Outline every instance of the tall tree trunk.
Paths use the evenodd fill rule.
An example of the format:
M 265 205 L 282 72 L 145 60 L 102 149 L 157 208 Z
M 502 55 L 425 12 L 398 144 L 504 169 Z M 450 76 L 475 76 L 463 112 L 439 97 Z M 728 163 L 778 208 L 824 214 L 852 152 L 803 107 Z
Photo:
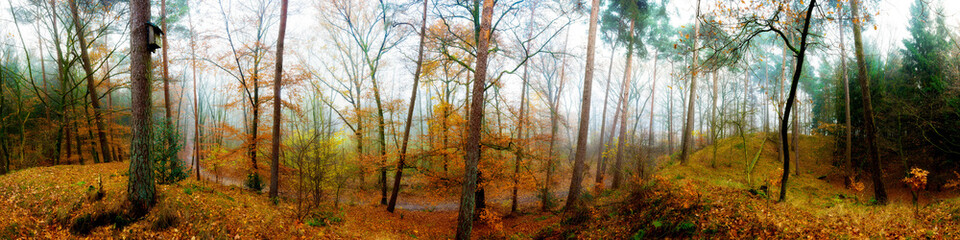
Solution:
M 625 151 L 626 129 L 627 111 L 629 106 L 628 102 L 632 73 L 632 67 L 634 48 L 634 42 L 629 42 L 627 49 L 627 56 L 624 73 L 621 96 L 620 100 L 621 104 L 621 109 L 619 133 L 617 148 L 617 152 L 614 165 L 612 188 L 617 190 L 621 185 L 623 175 L 622 166 L 623 152 Z M 634 35 L 636 21 L 635 19 L 631 21 L 629 33 Z
M 519 180 L 525 145 L 522 141 L 525 141 L 525 136 L 523 133 L 526 115 L 527 95 L 528 93 L 529 63 L 524 63 L 522 79 L 521 100 L 518 115 L 516 139 L 518 140 L 517 149 L 515 155 L 513 178 L 513 183 L 511 195 L 511 214 L 515 214 L 517 212 L 519 203 L 518 194 L 520 181 Z M 532 38 L 533 29 L 531 29 L 533 25 L 534 16 L 536 16 L 536 5 L 531 5 L 530 25 L 528 25 L 527 34 L 528 39 Z M 529 46 L 530 42 L 527 42 L 527 47 L 524 48 L 524 56 L 529 56 Z
M 388 212 L 394 212 L 399 192 L 402 175 L 402 171 L 405 163 L 408 144 L 414 109 L 416 104 L 416 100 L 419 84 L 420 77 L 422 72 L 423 52 L 425 44 L 425 37 L 428 0 L 423 0 L 423 9 L 420 33 L 420 42 L 418 46 L 418 51 L 417 66 L 415 71 L 409 108 L 404 129 L 403 138 L 392 191 L 387 208 Z
M 687 100 L 688 104 L 686 114 L 687 114 L 682 137 L 680 161 L 682 165 L 686 165 L 692 150 L 691 149 L 692 133 L 694 121 L 694 109 L 696 97 L 697 77 L 699 71 L 698 60 L 698 44 L 700 24 L 699 16 L 700 12 L 700 0 L 698 0 L 697 3 L 695 19 L 695 27 L 693 41 L 693 46 L 694 50 L 693 55 L 693 60 L 690 85 L 689 90 L 689 96 Z
M 843 15 L 841 13 L 841 21 L 837 21 L 840 26 L 840 30 L 841 66 L 841 73 L 843 78 L 845 118 L 845 152 L 844 150 L 845 156 L 843 166 L 854 168 L 852 164 L 852 133 L 853 129 L 851 123 L 850 97 L 849 80 L 847 70 L 844 39 L 844 24 Z M 842 4 L 842 2 L 838 2 L 838 4 Z
M 172 119 L 172 110 L 170 97 L 169 82 L 168 56 L 167 51 L 169 47 L 167 40 L 167 34 L 162 34 L 162 42 L 161 55 L 162 53 L 163 82 L 165 117 L 165 123 L 168 128 L 173 128 Z M 161 0 L 161 14 L 160 18 L 162 31 L 167 31 L 166 6 L 166 0 Z M 167 143 L 164 144 L 171 147 L 174 143 L 173 135 L 166 136 Z
M 788 61 L 787 56 L 788 55 L 787 50 L 786 43 L 784 43 L 782 49 L 782 54 L 781 75 L 779 79 L 779 92 L 777 95 L 777 107 L 784 106 L 780 104 L 785 104 L 783 97 L 784 93 L 784 83 L 786 79 Z M 785 153 L 786 155 L 790 151 L 786 151 L 783 149 L 778 149 L 778 160 L 783 161 Z M 777 134 L 779 142 L 784 142 L 788 139 L 781 137 L 783 135 Z M 777 119 L 782 121 L 785 117 L 782 112 L 778 112 L 778 117 L 781 119 Z
M 378 129 L 379 164 L 378 169 L 379 171 L 378 184 L 381 188 L 381 194 L 380 205 L 387 205 L 386 168 L 386 152 L 385 129 L 385 125 L 383 109 L 378 84 L 375 77 L 373 80 L 373 87 L 377 112 Z M 375 73 L 371 73 L 373 76 Z
M 668 119 L 667 123 L 668 127 L 668 156 L 672 156 L 674 149 L 675 143 L 674 139 L 675 135 L 673 131 L 673 127 L 674 123 L 673 119 L 674 113 L 674 104 L 673 95 L 674 89 L 671 88 L 668 92 L 669 94 L 669 104 Z M 671 60 L 671 72 L 670 76 L 674 76 L 674 64 Z
M 152 131 L 150 109 L 150 82 L 148 78 L 149 74 L 150 54 L 147 45 L 149 35 L 147 23 L 150 17 L 150 0 L 130 0 L 130 61 L 132 125 L 132 156 L 129 168 L 129 177 L 127 189 L 127 198 L 132 204 L 134 212 L 146 213 L 154 203 L 155 191 L 153 171 L 153 165 L 150 159 L 150 144 Z
M 253 169 L 253 174 L 258 175 L 257 150 L 258 152 L 259 119 L 260 115 L 259 110 L 260 110 L 259 89 L 259 79 L 257 71 L 257 67 L 254 67 L 253 82 L 253 99 L 251 99 L 252 111 L 253 113 L 250 132 L 250 140 L 249 149 L 248 149 Z
M 804 63 L 805 53 L 807 46 L 807 39 L 809 31 L 810 20 L 817 0 L 811 0 L 808 8 L 806 12 L 803 28 L 801 33 L 800 46 L 799 50 L 796 54 L 796 65 L 788 97 L 784 111 L 784 115 L 781 119 L 780 127 L 781 149 L 783 153 L 783 170 L 780 190 L 779 202 L 784 202 L 786 199 L 786 195 L 790 166 L 790 158 L 787 134 L 788 130 L 790 114 L 796 98 L 796 92 Z M 785 41 L 788 39 L 782 39 Z
M 718 73 L 713 71 L 712 86 L 712 96 L 711 113 L 710 128 L 711 140 L 710 144 L 714 145 L 713 150 L 713 154 L 711 162 L 711 167 L 716 167 L 717 147 L 716 142 L 718 138 L 717 113 L 718 87 L 718 83 L 717 81 L 718 77 Z
M 73 125 L 73 130 L 74 130 L 73 134 L 75 142 L 74 146 L 78 157 L 78 163 L 83 164 L 84 159 L 83 158 L 82 146 L 83 144 L 80 137 L 80 118 L 81 112 L 77 105 L 79 105 L 78 101 L 75 97 L 71 97 L 71 100 L 75 116 L 76 119 L 72 121 Z M 99 160 L 95 160 L 96 163 Z
M 854 20 L 853 28 L 858 71 L 857 77 L 861 88 L 862 98 L 864 110 L 864 126 L 868 148 L 868 158 L 870 161 L 870 170 L 872 174 L 875 198 L 879 204 L 887 204 L 887 195 L 882 180 L 882 171 L 880 166 L 879 153 L 876 143 L 876 131 L 874 122 L 872 102 L 871 101 L 870 87 L 863 50 L 863 46 L 861 32 L 862 22 L 858 20 Z M 854 19 L 860 19 L 859 12 L 859 0 L 851 0 L 851 7 Z
M 79 17 L 76 0 L 71 0 L 70 2 L 71 12 L 73 16 L 73 21 L 80 46 L 82 66 L 86 74 L 87 91 L 90 99 L 97 131 L 97 135 L 100 145 L 100 150 L 104 161 L 110 161 L 111 158 L 109 144 L 107 141 L 100 103 L 93 77 L 93 73 L 87 49 L 88 49 L 83 26 L 80 22 Z
M 561 66 L 559 82 L 555 92 L 553 89 L 554 85 L 549 79 L 547 83 L 547 91 L 548 105 L 550 112 L 550 134 L 545 167 L 546 172 L 544 184 L 541 196 L 541 207 L 542 211 L 548 211 L 551 207 L 549 201 L 552 197 L 551 188 L 553 181 L 553 172 L 556 162 L 556 158 L 554 153 L 559 125 L 559 104 L 560 96 L 565 82 L 565 70 L 567 57 L 566 59 L 565 54 L 561 59 Z M 565 32 L 564 43 L 562 49 L 566 49 L 569 38 L 569 30 Z
M 473 92 L 470 112 L 468 132 L 464 147 L 465 151 L 465 166 L 463 186 L 458 217 L 458 224 L 456 236 L 456 240 L 469 240 L 471 234 L 474 216 L 475 193 L 477 186 L 477 167 L 481 154 L 480 141 L 483 116 L 485 82 L 487 73 L 490 38 L 493 30 L 491 26 L 493 11 L 495 0 L 483 0 L 482 13 L 480 9 L 480 0 L 475 0 L 473 8 L 477 12 L 481 12 L 479 28 L 474 31 L 475 37 L 477 41 L 476 64 L 474 77 Z
M 595 190 L 598 194 L 602 190 L 604 182 L 604 169 L 606 157 L 604 153 L 607 148 L 604 143 L 606 131 L 607 108 L 610 92 L 610 84 L 612 81 L 612 77 L 611 77 L 615 48 L 611 52 L 610 60 L 608 63 L 608 74 L 606 80 L 605 95 L 602 115 L 601 120 L 601 125 L 600 136 L 598 145 L 598 154 L 595 181 Z M 615 111 L 619 112 L 619 105 Z
M 647 144 L 648 146 L 646 150 L 647 154 L 646 158 L 649 164 L 650 163 L 654 162 L 653 150 L 654 148 L 654 132 L 653 127 L 654 119 L 655 95 L 657 79 L 658 62 L 659 50 L 655 49 L 654 58 L 654 62 L 653 81 L 651 85 L 650 113 L 649 121 L 648 134 Z M 639 176 L 643 177 L 645 173 L 638 173 Z
M 565 208 L 566 212 L 571 210 L 579 205 L 580 192 L 582 188 L 581 184 L 586 166 L 585 162 L 586 150 L 586 145 L 588 137 L 592 88 L 592 84 L 594 72 L 597 24 L 599 5 L 599 0 L 593 0 L 591 10 L 589 21 L 587 52 L 583 90 L 579 125 L 574 163 L 574 168 Z
M 799 135 L 801 134 L 799 126 L 799 115 L 802 114 L 802 104 L 800 104 L 800 100 L 796 98 L 795 103 L 798 113 L 799 114 L 794 114 L 793 119 L 793 134 L 792 139 L 793 151 L 795 162 L 795 175 L 799 175 L 800 171 L 799 166 L 800 168 L 799 147 Z
M 272 150 L 271 174 L 269 195 L 270 199 L 278 197 L 279 179 L 279 161 L 280 151 L 281 129 L 281 120 L 282 98 L 281 93 L 283 65 L 283 57 L 285 34 L 287 19 L 288 0 L 281 0 L 281 12 L 277 46 L 276 49 L 276 64 L 274 78 L 274 96 Z
M 196 178 L 199 182 L 201 180 L 200 171 L 200 160 L 202 159 L 201 152 L 202 137 L 200 135 L 200 123 L 198 90 L 196 70 L 196 46 L 194 28 L 192 18 L 193 14 L 188 12 L 190 27 L 191 64 L 192 78 L 193 82 L 194 122 L 194 165 Z
M 363 143 L 364 138 L 363 131 L 363 122 L 359 107 L 356 107 L 357 114 L 357 126 L 354 132 L 354 134 L 357 140 L 356 147 L 358 163 L 359 178 L 360 184 L 357 185 L 362 189 L 364 185 L 365 181 L 365 177 L 366 171 L 363 160 L 364 156 Z

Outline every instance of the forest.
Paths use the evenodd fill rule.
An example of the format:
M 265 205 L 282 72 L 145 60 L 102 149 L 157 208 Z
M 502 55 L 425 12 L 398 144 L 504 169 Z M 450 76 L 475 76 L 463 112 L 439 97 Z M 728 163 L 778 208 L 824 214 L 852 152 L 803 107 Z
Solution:
M 208 0 L 4 0 L 0 8 L 0 239 L 227 239 L 799 239 L 957 239 L 960 235 L 960 4 L 950 0 Z

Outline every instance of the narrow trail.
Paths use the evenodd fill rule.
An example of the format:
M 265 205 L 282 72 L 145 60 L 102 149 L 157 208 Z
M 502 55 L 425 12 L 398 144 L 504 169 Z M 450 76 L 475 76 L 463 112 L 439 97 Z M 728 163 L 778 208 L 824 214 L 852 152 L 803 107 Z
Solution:
M 410 211 L 457 211 L 459 208 L 459 198 L 455 197 L 446 199 L 436 200 L 437 199 L 429 200 L 421 196 L 413 196 L 401 193 L 398 200 L 397 208 Z M 217 174 L 202 167 L 200 167 L 200 174 L 202 179 L 214 183 L 224 186 L 241 188 L 246 189 L 244 185 L 244 179 L 237 177 L 221 174 Z M 340 201 L 341 204 L 368 205 L 379 204 L 380 200 L 379 195 L 367 197 L 359 197 L 358 194 L 342 193 Z M 539 206 L 540 198 L 534 193 L 526 192 L 519 195 L 518 200 L 521 207 Z M 511 199 L 510 194 L 488 194 L 487 205 L 500 205 L 509 206 Z M 565 190 L 567 185 L 563 184 L 558 184 L 556 189 L 565 189 L 561 191 L 554 191 L 553 194 L 558 201 L 566 198 L 568 192 Z M 189 166 L 191 175 L 196 174 L 192 153 L 184 157 L 187 166 Z M 351 192 L 356 193 L 356 188 L 347 188 L 346 192 Z M 267 184 L 261 192 L 269 192 L 269 187 Z M 284 195 L 292 196 L 291 193 L 280 193 Z

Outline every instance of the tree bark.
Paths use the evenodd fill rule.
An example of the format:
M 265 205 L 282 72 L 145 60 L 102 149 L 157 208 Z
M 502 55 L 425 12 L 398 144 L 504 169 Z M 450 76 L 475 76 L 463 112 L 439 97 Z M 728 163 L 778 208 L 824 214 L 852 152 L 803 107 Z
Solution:
M 700 12 L 700 0 L 697 0 L 697 8 L 695 18 L 695 26 L 693 44 L 694 51 L 693 54 L 693 60 L 689 92 L 686 121 L 684 127 L 682 138 L 680 159 L 681 165 L 686 165 L 692 150 L 691 149 L 692 133 L 694 121 L 694 110 L 696 95 L 697 75 L 699 71 L 698 60 L 698 44 L 700 24 L 699 16 Z
M 628 105 L 628 99 L 632 74 L 632 67 L 634 47 L 634 43 L 630 42 L 628 45 L 624 76 L 623 79 L 621 97 L 621 109 L 619 133 L 617 148 L 617 152 L 613 169 L 614 169 L 612 187 L 614 189 L 619 189 L 623 178 L 622 168 L 621 168 L 626 137 L 626 125 Z M 636 21 L 635 19 L 631 21 L 630 34 L 634 34 Z
M 672 156 L 674 148 L 674 142 L 675 135 L 673 131 L 673 127 L 674 123 L 673 119 L 674 113 L 674 105 L 673 94 L 674 90 L 671 86 L 671 89 L 668 91 L 669 95 L 668 99 L 669 99 L 668 109 L 669 107 L 667 124 L 668 126 L 668 150 L 667 152 L 668 156 Z M 671 61 L 671 72 L 670 76 L 674 76 L 674 72 L 675 70 L 673 61 Z
M 481 154 L 480 141 L 483 115 L 485 82 L 487 73 L 490 38 L 493 30 L 491 26 L 493 11 L 495 0 L 483 0 L 483 5 L 479 27 L 474 33 L 477 41 L 476 63 L 469 122 L 467 137 L 465 143 L 465 166 L 463 186 L 458 217 L 458 224 L 456 236 L 456 240 L 469 240 L 471 234 L 474 216 L 475 193 L 477 186 L 477 167 Z M 473 10 L 480 13 L 480 0 L 474 0 Z
M 570 211 L 581 204 L 579 202 L 580 192 L 582 188 L 581 184 L 585 170 L 586 145 L 588 138 L 591 102 L 592 86 L 595 63 L 596 34 L 597 30 L 597 23 L 599 7 L 599 0 L 592 0 L 592 4 L 589 22 L 587 50 L 587 54 L 581 107 L 580 118 L 574 163 L 574 168 L 565 208 L 565 211 Z
M 145 213 L 153 205 L 155 196 L 155 189 L 153 171 L 153 165 L 150 159 L 150 149 L 152 129 L 150 111 L 150 84 L 149 75 L 150 53 L 147 46 L 148 34 L 148 23 L 150 16 L 150 0 L 130 0 L 130 61 L 132 125 L 132 156 L 129 168 L 129 177 L 127 189 L 127 199 L 131 202 L 134 212 Z
M 279 187 L 279 162 L 280 150 L 282 110 L 282 100 L 281 91 L 283 64 L 283 57 L 285 34 L 287 19 L 288 0 L 281 0 L 281 10 L 280 21 L 276 54 L 276 64 L 274 78 L 274 99 L 272 149 L 271 175 L 270 184 L 269 197 L 274 198 L 278 197 Z
M 166 127 L 173 128 L 172 121 L 172 109 L 170 101 L 169 84 L 169 80 L 168 57 L 167 50 L 169 47 L 167 40 L 167 34 L 162 34 L 162 46 L 161 51 L 162 57 L 163 79 L 163 83 L 165 115 Z M 162 31 L 167 31 L 166 10 L 166 0 L 161 0 L 161 14 L 160 18 Z M 174 140 L 172 135 L 166 137 L 168 142 L 164 144 L 169 145 L 173 145 Z
M 880 166 L 879 153 L 876 143 L 876 131 L 874 122 L 872 102 L 871 101 L 870 87 L 863 50 L 863 46 L 861 32 L 862 23 L 859 19 L 859 0 L 851 0 L 851 7 L 854 20 L 853 28 L 858 71 L 857 77 L 861 89 L 864 112 L 864 126 L 868 148 L 868 158 L 870 161 L 870 170 L 872 174 L 875 198 L 880 205 L 887 204 L 887 195 L 882 180 L 882 171 Z
M 428 1 L 424 0 L 423 3 L 423 9 L 420 33 L 420 42 L 418 48 L 417 66 L 415 71 L 409 108 L 404 129 L 403 138 L 392 191 L 387 208 L 388 212 L 394 212 L 398 196 L 402 176 L 402 172 L 404 167 L 408 145 L 409 138 L 412 122 L 413 114 L 416 102 L 419 82 L 422 71 L 423 53 L 424 52 L 426 24 Z

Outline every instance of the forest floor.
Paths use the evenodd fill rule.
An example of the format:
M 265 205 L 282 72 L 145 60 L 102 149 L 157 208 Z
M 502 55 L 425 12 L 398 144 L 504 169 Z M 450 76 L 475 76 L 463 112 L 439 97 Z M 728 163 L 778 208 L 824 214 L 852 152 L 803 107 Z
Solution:
M 474 237 L 484 239 L 545 239 L 703 238 L 726 239 L 759 238 L 812 238 L 816 239 L 905 238 L 955 239 L 960 236 L 960 200 L 955 191 L 919 193 L 919 204 L 914 205 L 910 194 L 899 180 L 903 176 L 894 170 L 886 170 L 891 202 L 886 205 L 874 205 L 869 182 L 865 178 L 847 186 L 844 173 L 833 167 L 833 141 L 827 137 L 801 136 L 800 172 L 789 179 L 787 202 L 778 203 L 780 166 L 775 145 L 767 135 L 755 134 L 745 138 L 733 137 L 718 141 L 715 162 L 712 145 L 699 150 L 685 166 L 665 156 L 658 159 L 659 170 L 647 180 L 633 182 L 622 191 L 589 192 L 584 198 L 587 207 L 570 213 L 541 212 L 532 193 L 522 193 L 523 213 L 511 216 L 502 192 L 488 195 L 489 210 L 476 220 Z M 396 213 L 387 213 L 377 201 L 359 201 L 355 199 L 379 199 L 379 192 L 364 189 L 348 196 L 336 207 L 326 206 L 321 218 L 298 218 L 296 201 L 282 201 L 276 206 L 265 195 L 234 186 L 189 178 L 176 184 L 157 186 L 158 200 L 153 210 L 143 218 L 131 219 L 123 213 L 128 163 L 105 163 L 88 165 L 69 165 L 23 169 L 0 177 L 0 238 L 145 238 L 182 239 L 196 237 L 201 239 L 220 238 L 451 239 L 454 235 L 457 213 L 442 206 L 455 206 L 456 199 L 436 199 L 429 203 L 419 203 L 418 195 L 401 195 L 413 203 L 401 206 Z M 760 156 L 749 175 L 747 169 L 759 150 Z M 96 195 L 101 182 L 104 194 L 101 198 Z
M 178 183 L 167 185 L 157 185 L 158 198 L 156 206 L 149 214 L 138 219 L 130 219 L 125 214 L 123 202 L 126 186 L 128 162 L 82 165 L 69 165 L 24 169 L 0 177 L 0 239 L 32 238 L 53 239 L 82 237 L 103 238 L 146 238 L 179 239 L 196 237 L 202 239 L 220 238 L 261 239 L 279 238 L 388 239 L 453 239 L 457 215 L 457 211 L 416 211 L 399 208 L 396 213 L 389 213 L 378 203 L 343 202 L 336 211 L 329 206 L 322 219 L 296 219 L 297 205 L 284 200 L 275 206 L 264 194 L 256 193 L 234 186 L 216 184 L 208 181 L 197 181 L 192 177 Z M 495 204 L 490 207 L 491 211 L 478 219 L 474 229 L 475 236 L 499 238 L 530 238 L 545 226 L 555 224 L 561 218 L 553 212 L 542 213 L 527 209 L 514 217 L 503 214 L 509 210 Z M 104 194 L 102 198 L 94 197 L 102 180 Z
M 884 169 L 886 187 L 891 201 L 885 205 L 875 204 L 871 182 L 867 178 L 847 184 L 845 180 L 847 174 L 834 167 L 834 143 L 831 138 L 819 136 L 800 136 L 800 169 L 788 179 L 787 201 L 778 203 L 782 162 L 778 158 L 773 135 L 754 134 L 745 137 L 745 143 L 739 136 L 718 141 L 715 162 L 713 145 L 695 152 L 688 164 L 682 165 L 665 157 L 659 159 L 661 168 L 652 178 L 635 185 L 628 190 L 613 193 L 605 200 L 601 199 L 580 214 L 580 218 L 572 217 L 562 220 L 570 226 L 557 228 L 551 233 L 542 230 L 541 236 L 552 238 L 567 238 L 571 236 L 590 239 L 667 238 L 750 239 L 756 238 L 795 239 L 895 239 L 911 238 L 934 239 L 957 239 L 960 235 L 960 201 L 956 189 L 942 192 L 920 192 L 918 204 L 914 205 L 909 189 L 900 181 L 905 175 L 898 170 Z M 748 174 L 747 167 L 761 148 L 760 156 L 752 172 Z

